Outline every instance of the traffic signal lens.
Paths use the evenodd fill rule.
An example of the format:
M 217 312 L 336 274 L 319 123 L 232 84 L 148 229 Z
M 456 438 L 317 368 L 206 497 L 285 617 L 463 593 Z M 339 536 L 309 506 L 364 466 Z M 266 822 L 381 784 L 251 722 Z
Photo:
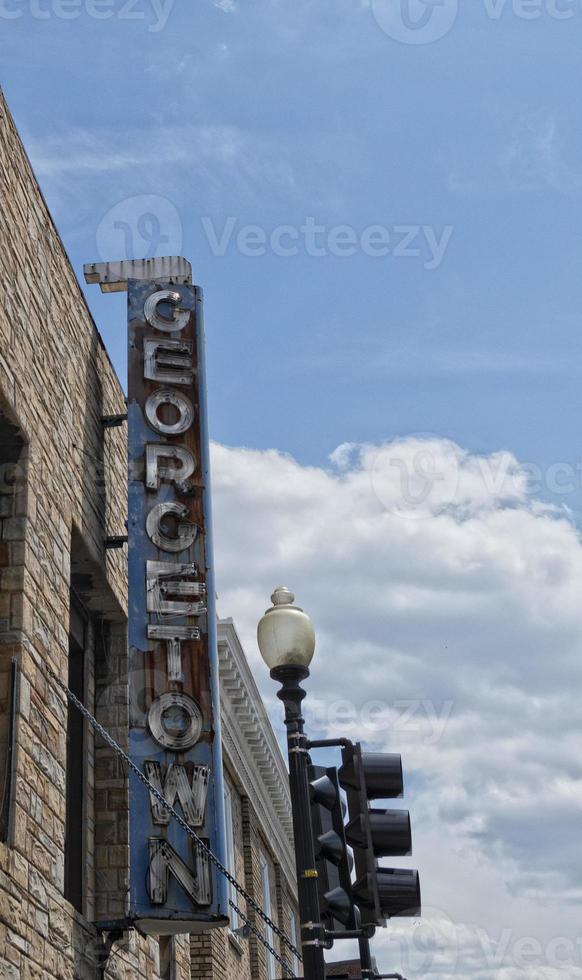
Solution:
M 338 790 L 328 775 L 324 775 L 310 782 L 311 793 L 311 799 L 313 803 L 322 806 L 331 811 L 336 804 L 338 797 Z
M 323 858 L 330 861 L 337 866 L 339 866 L 344 856 L 344 844 L 338 833 L 333 830 L 327 832 L 317 837 L 315 844 L 316 852 L 316 859 Z
M 409 812 L 405 810 L 387 810 L 371 809 L 370 814 L 370 821 L 374 853 L 376 857 L 397 856 L 409 856 L 412 851 L 412 838 Z
M 403 776 L 401 755 L 397 754 L 375 753 L 364 753 L 362 759 L 367 798 L 370 800 L 399 798 L 403 795 Z
M 345 762 L 339 772 L 340 783 L 343 788 L 348 789 L 359 790 L 363 781 L 365 785 L 366 795 L 369 800 L 400 798 L 403 794 L 403 781 L 402 762 L 400 754 L 378 753 L 353 753 Z
M 370 809 L 367 814 L 360 814 L 354 820 L 350 821 L 346 828 L 346 839 L 349 845 L 356 848 L 365 848 L 369 847 L 368 828 L 371 833 L 371 845 L 375 857 L 398 856 L 408 856 L 412 849 L 412 839 L 409 813 L 405 810 L 392 810 Z
M 338 887 L 324 894 L 324 899 L 327 913 L 332 915 L 334 919 L 336 919 L 345 926 L 351 923 L 353 916 L 353 904 L 351 899 L 345 889 Z
M 388 869 L 378 868 L 377 874 L 381 909 L 385 917 L 390 918 L 396 916 L 415 917 L 421 915 L 421 897 L 419 877 L 417 870 Z
M 398 916 L 405 917 L 418 917 L 421 913 L 421 898 L 419 878 L 417 871 L 397 869 L 386 869 L 378 867 L 375 874 L 375 882 L 371 875 L 367 875 L 355 884 L 354 893 L 363 907 L 373 909 L 378 898 L 382 916 L 387 919 Z

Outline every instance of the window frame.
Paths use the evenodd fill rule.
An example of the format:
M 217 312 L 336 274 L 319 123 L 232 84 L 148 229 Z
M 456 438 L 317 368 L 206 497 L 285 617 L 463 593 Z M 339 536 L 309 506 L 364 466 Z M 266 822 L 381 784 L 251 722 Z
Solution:
M 231 875 L 236 878 L 236 857 L 232 798 L 233 792 L 230 786 L 225 779 L 224 786 L 224 801 L 225 821 L 226 843 L 226 866 Z M 228 911 L 230 927 L 230 931 L 233 932 L 240 927 L 239 916 L 237 912 L 229 905 Z M 228 894 L 229 900 L 238 904 L 237 900 L 238 894 L 231 882 L 228 882 Z
M 88 732 L 85 720 L 70 702 L 67 711 L 67 740 L 65 806 L 65 832 L 64 853 L 65 865 L 63 894 L 65 898 L 81 915 L 85 914 L 87 899 L 86 861 L 87 853 L 88 761 L 87 757 L 88 743 Z M 69 632 L 68 685 L 85 704 L 90 652 L 90 622 L 86 611 L 71 591 Z M 80 773 L 80 797 L 75 799 L 71 791 L 71 777 L 73 773 Z M 79 859 L 80 868 L 76 869 L 71 860 Z M 72 753 L 70 746 L 75 746 Z
M 260 857 L 261 880 L 263 896 L 263 910 L 270 919 L 273 919 L 273 915 L 269 861 L 265 853 L 261 851 Z M 266 950 L 267 980 L 276 980 L 276 961 L 273 955 L 270 951 Z M 274 948 L 274 935 L 272 927 L 265 923 L 265 937 L 270 946 Z
M 288 904 L 289 930 L 289 936 L 290 940 L 295 947 L 299 950 L 298 941 L 297 919 L 295 912 L 291 904 Z M 291 953 L 291 964 L 293 971 L 296 975 L 299 975 L 300 969 L 300 962 L 295 953 Z

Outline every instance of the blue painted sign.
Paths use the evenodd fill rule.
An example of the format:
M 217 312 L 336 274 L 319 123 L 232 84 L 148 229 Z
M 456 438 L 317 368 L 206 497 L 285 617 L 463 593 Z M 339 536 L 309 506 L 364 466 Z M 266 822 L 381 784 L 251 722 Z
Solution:
M 210 487 L 202 294 L 198 287 L 131 279 L 128 283 L 129 346 L 128 350 L 129 536 L 129 624 L 130 756 L 219 858 L 224 861 L 224 816 Z M 191 839 L 138 780 L 132 777 L 130 788 L 130 916 L 143 931 L 158 934 L 194 932 L 227 922 L 228 916 L 226 882 L 194 846 Z

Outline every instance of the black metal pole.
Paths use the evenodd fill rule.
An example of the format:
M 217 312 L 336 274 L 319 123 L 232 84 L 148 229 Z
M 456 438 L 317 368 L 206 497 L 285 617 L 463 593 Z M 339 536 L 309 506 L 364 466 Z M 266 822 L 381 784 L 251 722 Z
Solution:
M 359 946 L 362 976 L 363 980 L 372 980 L 376 975 L 373 966 L 370 944 L 369 939 L 361 937 L 358 941 Z
M 288 744 L 290 781 L 301 928 L 301 940 L 303 963 L 303 975 L 306 980 L 325 980 L 325 966 L 323 948 L 320 944 L 323 939 L 323 931 L 320 920 L 318 886 L 310 807 L 309 784 L 307 769 L 309 762 L 301 705 L 306 693 L 299 684 L 309 676 L 309 670 L 303 666 L 288 665 L 275 668 L 271 671 L 271 677 L 282 685 L 277 697 L 284 703 Z

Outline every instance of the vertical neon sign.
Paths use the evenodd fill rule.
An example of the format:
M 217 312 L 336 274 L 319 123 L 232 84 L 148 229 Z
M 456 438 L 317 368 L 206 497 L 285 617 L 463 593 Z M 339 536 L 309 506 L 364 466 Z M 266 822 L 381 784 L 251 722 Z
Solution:
M 224 854 L 224 820 L 209 463 L 202 291 L 196 286 L 150 280 L 128 279 L 128 295 L 129 589 L 129 632 L 130 754 L 170 803 L 177 807 L 198 835 L 222 858 Z M 228 911 L 225 884 L 184 833 L 135 778 L 130 785 L 130 917 L 152 934 L 191 932 L 226 923 Z

